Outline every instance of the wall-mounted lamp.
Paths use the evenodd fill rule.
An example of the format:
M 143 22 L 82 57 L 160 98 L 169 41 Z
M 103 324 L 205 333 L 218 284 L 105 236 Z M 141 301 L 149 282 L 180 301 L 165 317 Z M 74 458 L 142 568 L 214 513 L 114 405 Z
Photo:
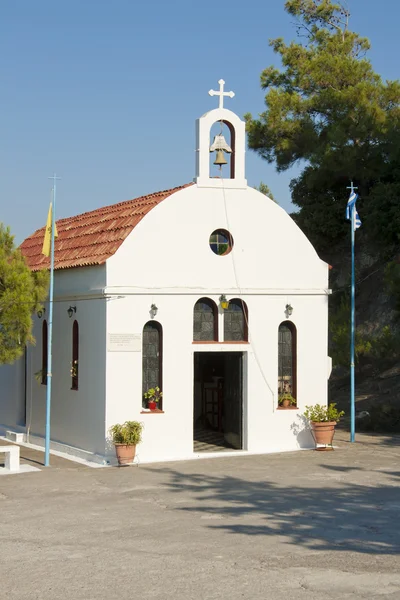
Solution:
M 46 311 L 46 309 L 44 306 L 43 308 L 37 311 L 37 315 L 40 320 L 45 313 Z
M 158 308 L 155 304 L 151 304 L 150 312 L 151 318 L 153 318 L 157 315 L 158 309 Z
M 226 297 L 225 294 L 222 294 L 219 299 L 221 308 L 224 310 L 227 310 L 229 307 L 229 301 Z
M 73 314 L 76 313 L 76 306 L 70 306 L 67 310 L 67 311 L 69 318 L 72 318 Z
M 292 315 L 293 311 L 293 306 L 292 308 L 291 304 L 286 304 L 285 311 L 286 318 L 288 318 Z

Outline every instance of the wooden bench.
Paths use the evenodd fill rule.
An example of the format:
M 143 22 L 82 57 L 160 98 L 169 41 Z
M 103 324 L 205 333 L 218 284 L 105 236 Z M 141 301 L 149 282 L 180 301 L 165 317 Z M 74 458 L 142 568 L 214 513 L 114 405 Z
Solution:
M 11 445 L 7 446 L 0 446 L 0 453 L 6 453 L 5 462 L 5 468 L 10 471 L 19 471 L 20 465 L 20 450 L 19 446 Z

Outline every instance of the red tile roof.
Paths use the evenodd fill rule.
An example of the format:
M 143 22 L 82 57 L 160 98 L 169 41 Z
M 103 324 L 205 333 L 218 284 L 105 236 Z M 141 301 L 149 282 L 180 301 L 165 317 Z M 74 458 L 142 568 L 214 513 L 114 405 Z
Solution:
M 134 228 L 148 212 L 162 201 L 174 193 L 191 185 L 192 183 L 101 208 L 75 216 L 56 221 L 58 236 L 55 241 L 55 269 L 59 269 L 102 264 L 114 254 Z M 32 271 L 36 271 L 50 267 L 50 259 L 42 254 L 45 227 L 42 227 L 24 241 L 20 247 L 28 265 Z

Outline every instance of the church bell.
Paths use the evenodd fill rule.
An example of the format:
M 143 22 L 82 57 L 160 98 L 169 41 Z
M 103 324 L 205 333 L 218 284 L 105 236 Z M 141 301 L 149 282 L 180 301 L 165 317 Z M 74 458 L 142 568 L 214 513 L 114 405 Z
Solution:
M 210 148 L 210 152 L 216 151 L 216 158 L 213 164 L 219 166 L 226 165 L 227 163 L 224 155 L 224 151 L 230 154 L 232 151 L 230 147 L 227 143 L 223 135 L 219 134 L 214 137 L 214 141 Z
M 217 150 L 216 154 L 216 158 L 213 164 L 219 166 L 226 165 L 227 163 L 227 162 L 224 155 L 224 151 L 222 150 Z

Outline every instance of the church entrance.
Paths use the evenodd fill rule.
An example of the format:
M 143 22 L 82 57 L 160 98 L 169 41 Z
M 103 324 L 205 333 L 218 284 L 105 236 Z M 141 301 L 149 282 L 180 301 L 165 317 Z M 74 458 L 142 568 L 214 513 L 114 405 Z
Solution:
M 194 352 L 194 452 L 216 452 L 243 448 L 243 352 Z

